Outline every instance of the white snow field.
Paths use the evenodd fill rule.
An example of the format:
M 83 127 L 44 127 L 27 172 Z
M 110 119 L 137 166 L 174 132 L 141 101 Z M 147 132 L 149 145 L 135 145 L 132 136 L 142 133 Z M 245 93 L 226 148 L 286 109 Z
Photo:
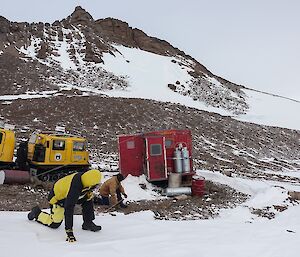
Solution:
M 187 257 L 191 256 L 208 257 L 298 257 L 300 250 L 300 223 L 299 219 L 300 205 L 293 205 L 288 199 L 287 190 L 300 190 L 300 185 L 291 185 L 287 183 L 278 184 L 268 181 L 244 179 L 236 177 L 227 177 L 221 174 L 207 171 L 197 171 L 198 174 L 210 180 L 228 185 L 240 191 L 251 195 L 250 199 L 244 203 L 232 209 L 221 210 L 220 216 L 216 219 L 188 221 L 169 221 L 155 220 L 152 212 L 148 211 L 126 215 L 118 213 L 114 216 L 107 214 L 99 214 L 96 218 L 95 223 L 99 224 L 104 228 L 99 232 L 89 232 L 81 230 L 82 218 L 76 215 L 74 221 L 74 233 L 77 239 L 75 243 L 65 242 L 64 223 L 59 229 L 53 230 L 32 221 L 27 221 L 27 212 L 0 212 L 0 256 L 6 257 L 13 256 L 34 257 L 41 256 L 45 257 L 54 255 L 76 257 L 104 256 L 117 257 L 151 257 L 155 256 L 166 257 Z M 122 182 L 127 190 L 130 200 L 141 199 L 154 199 L 160 197 L 152 191 L 142 192 L 138 185 L 141 181 L 145 182 L 143 177 L 138 178 L 129 176 Z M 270 220 L 251 214 L 250 208 L 261 208 L 274 205 L 286 205 L 288 209 L 282 212 L 276 212 L 275 218 Z

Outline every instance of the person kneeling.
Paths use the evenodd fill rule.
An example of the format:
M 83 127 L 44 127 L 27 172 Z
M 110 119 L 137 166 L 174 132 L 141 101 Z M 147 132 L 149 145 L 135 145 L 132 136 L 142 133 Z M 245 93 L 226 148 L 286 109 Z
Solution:
M 54 185 L 52 190 L 51 190 L 48 198 L 50 206 L 50 214 L 42 211 L 39 206 L 35 206 L 28 215 L 29 220 L 35 220 L 40 223 L 51 228 L 58 228 L 65 217 L 65 231 L 67 235 L 66 241 L 72 242 L 77 241 L 73 233 L 73 221 L 74 209 L 76 204 L 81 204 L 82 208 L 83 221 L 82 228 L 84 230 L 94 231 L 95 232 L 101 230 L 101 226 L 97 226 L 93 221 L 95 219 L 93 203 L 93 189 L 100 183 L 102 176 L 101 171 L 93 169 L 85 172 L 74 173 L 66 176 L 58 180 Z
M 127 195 L 121 183 L 124 179 L 123 175 L 119 173 L 120 174 L 115 175 L 111 178 L 104 182 L 100 188 L 99 192 L 101 197 L 100 204 L 105 205 L 110 205 L 110 197 L 112 206 L 118 206 L 122 208 L 126 208 L 128 206 L 127 205 L 123 203 L 123 201 L 122 194 L 126 199 Z

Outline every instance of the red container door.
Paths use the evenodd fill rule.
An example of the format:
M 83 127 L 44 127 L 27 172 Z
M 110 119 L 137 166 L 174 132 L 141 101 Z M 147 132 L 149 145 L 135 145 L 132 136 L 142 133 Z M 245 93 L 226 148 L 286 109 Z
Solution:
M 147 137 L 145 138 L 146 142 L 146 169 L 149 182 L 150 181 L 155 181 L 166 180 L 167 178 L 167 169 L 166 156 L 165 141 L 165 137 L 158 136 L 154 136 L 152 137 Z
M 143 140 L 141 137 L 133 136 L 119 136 L 119 166 L 121 173 L 126 177 L 129 173 L 130 174 L 134 176 L 138 176 L 142 175 L 143 165 L 142 153 L 143 151 Z

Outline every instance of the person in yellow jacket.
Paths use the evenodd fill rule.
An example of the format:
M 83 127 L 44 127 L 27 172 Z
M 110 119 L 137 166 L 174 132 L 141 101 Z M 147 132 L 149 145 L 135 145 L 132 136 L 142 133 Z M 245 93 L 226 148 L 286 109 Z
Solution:
M 127 199 L 127 195 L 121 183 L 124 179 L 123 175 L 119 173 L 120 174 L 115 175 L 111 178 L 104 182 L 101 186 L 99 192 L 101 196 L 101 204 L 105 205 L 109 205 L 110 201 L 109 202 L 109 197 L 111 197 L 111 204 L 116 206 L 118 202 L 121 208 L 126 208 L 127 206 L 122 201 L 122 194 Z
M 93 203 L 93 189 L 100 183 L 102 176 L 101 171 L 94 169 L 83 172 L 79 172 L 68 175 L 60 179 L 54 184 L 53 188 L 50 192 L 48 198 L 50 206 L 50 214 L 42 211 L 38 206 L 34 207 L 28 215 L 29 220 L 35 220 L 40 223 L 51 228 L 58 228 L 65 217 L 65 229 L 67 236 L 66 241 L 72 242 L 77 241 L 73 233 L 73 222 L 74 208 L 76 204 L 82 204 L 82 210 L 83 219 L 82 230 L 98 231 L 101 230 L 101 226 L 95 225 L 93 221 L 95 219 Z

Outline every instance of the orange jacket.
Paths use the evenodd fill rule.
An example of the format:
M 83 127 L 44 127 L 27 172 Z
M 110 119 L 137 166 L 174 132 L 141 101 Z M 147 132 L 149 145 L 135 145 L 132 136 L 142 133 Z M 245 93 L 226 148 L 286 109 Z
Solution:
M 118 181 L 117 176 L 113 176 L 113 177 L 104 182 L 100 188 L 100 195 L 102 196 L 109 197 L 110 194 L 112 198 L 112 204 L 116 204 L 117 203 L 117 199 L 116 194 L 117 189 L 119 189 L 122 194 L 125 194 L 125 191 L 120 182 Z

